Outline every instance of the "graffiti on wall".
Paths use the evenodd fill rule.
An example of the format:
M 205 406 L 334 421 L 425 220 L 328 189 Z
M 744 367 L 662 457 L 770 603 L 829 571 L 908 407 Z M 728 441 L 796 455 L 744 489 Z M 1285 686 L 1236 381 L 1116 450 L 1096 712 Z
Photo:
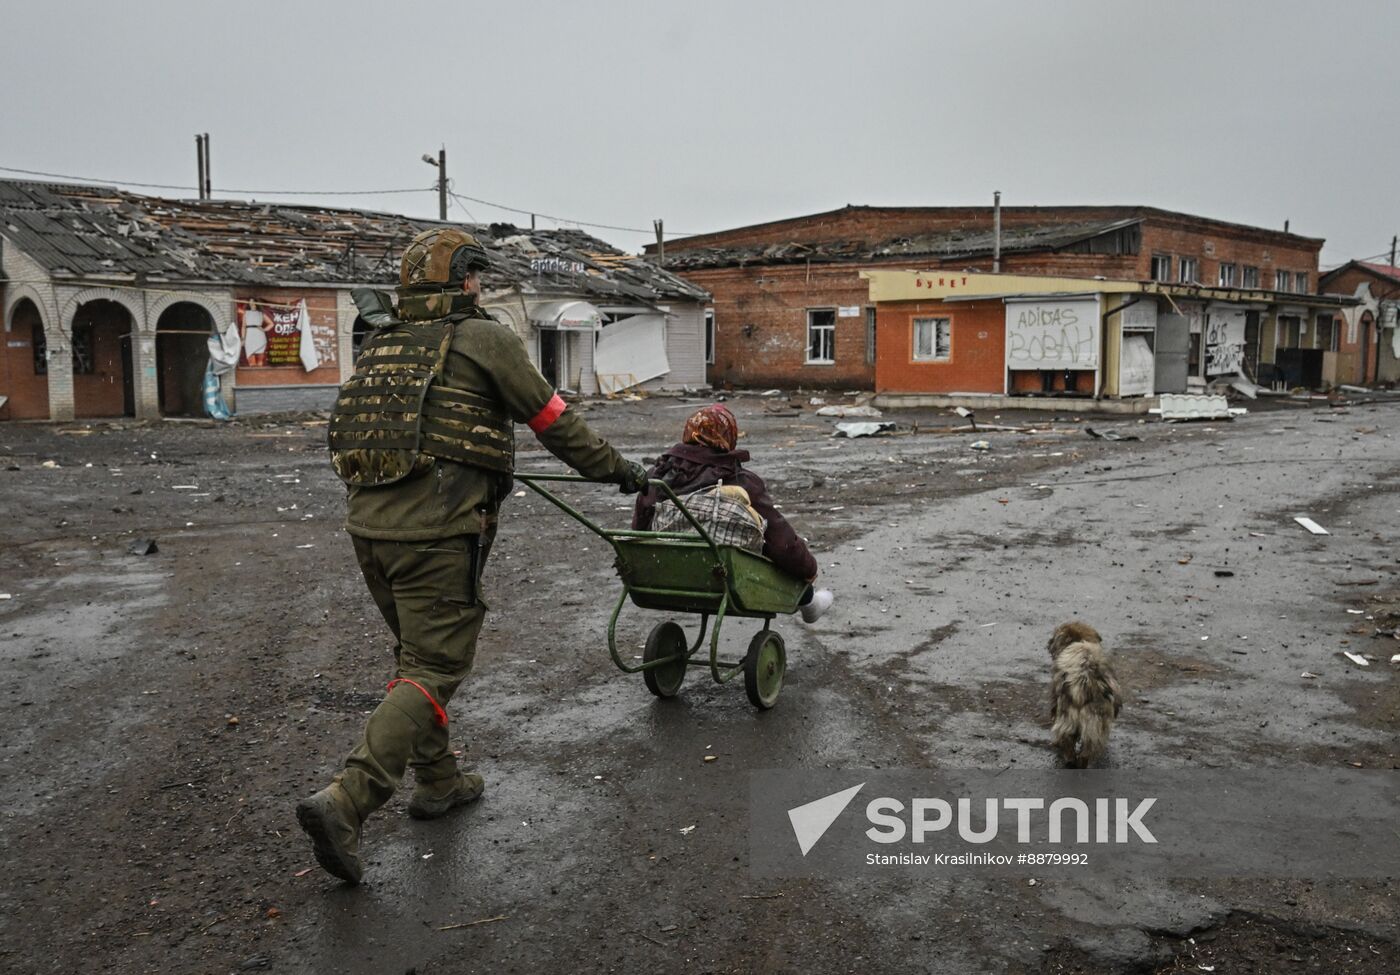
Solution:
M 1050 299 L 1006 302 L 1007 364 L 1010 369 L 1095 369 L 1098 363 L 1099 331 L 1098 298 L 1082 299 Z

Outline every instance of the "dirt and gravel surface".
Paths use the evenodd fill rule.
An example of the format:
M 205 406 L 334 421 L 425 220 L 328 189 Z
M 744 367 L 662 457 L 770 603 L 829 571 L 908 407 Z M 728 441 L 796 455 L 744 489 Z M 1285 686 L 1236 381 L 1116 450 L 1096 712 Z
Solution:
M 390 674 L 390 637 L 361 586 L 341 524 L 344 494 L 327 467 L 321 421 L 7 425 L 0 435 L 0 744 L 0 970 L 7 972 L 863 972 L 1390 972 L 1400 967 L 1395 881 L 1253 880 L 938 879 L 756 880 L 747 872 L 748 771 L 763 768 L 1048 767 L 1044 640 L 1054 623 L 1077 614 L 1096 624 L 1115 653 L 1129 700 L 1111 746 L 1118 767 L 1396 768 L 1400 704 L 1393 632 L 1400 614 L 1395 528 L 1400 508 L 1399 404 L 1259 408 L 1232 423 L 1174 425 L 1120 418 L 1002 414 L 999 423 L 1034 422 L 1042 432 L 936 433 L 958 420 L 933 413 L 899 415 L 907 436 L 842 441 L 810 409 L 779 416 L 772 400 L 743 396 L 732 401 L 772 492 L 810 539 L 839 602 L 816 627 L 784 620 L 790 671 L 777 709 L 756 713 L 740 688 L 691 677 L 678 700 L 658 701 L 608 661 L 603 635 L 618 583 L 603 544 L 532 495 L 511 499 L 486 581 L 492 610 L 472 678 L 453 703 L 454 739 L 489 782 L 483 801 L 444 822 L 412 822 L 400 796 L 366 825 L 367 883 L 346 889 L 317 870 L 292 815 L 294 801 L 326 783 Z M 589 421 L 633 457 L 652 456 L 670 442 L 692 400 L 588 405 Z M 627 500 L 604 488 L 573 493 L 591 515 L 623 520 Z M 622 619 L 628 645 L 638 644 L 652 621 L 638 611 Z M 523 468 L 552 469 L 548 456 L 525 444 Z M 1292 522 L 1307 513 L 1333 532 L 1313 537 Z M 752 627 L 736 620 L 725 642 L 740 650 Z M 1142 438 L 1112 442 L 1087 437 L 1086 426 Z M 1377 658 L 1364 670 L 1339 655 L 1347 649 Z M 137 539 L 155 539 L 155 553 L 130 554 Z

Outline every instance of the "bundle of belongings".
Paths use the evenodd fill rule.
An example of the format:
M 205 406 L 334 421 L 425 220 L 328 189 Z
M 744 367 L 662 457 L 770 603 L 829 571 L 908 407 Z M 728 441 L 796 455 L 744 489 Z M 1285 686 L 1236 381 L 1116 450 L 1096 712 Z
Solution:
M 692 516 L 709 533 L 716 545 L 728 545 L 762 554 L 767 523 L 752 504 L 748 492 L 740 486 L 719 484 L 684 496 L 680 499 Z M 670 501 L 662 501 L 656 505 L 652 527 L 654 531 L 695 533 L 695 528 L 676 504 Z

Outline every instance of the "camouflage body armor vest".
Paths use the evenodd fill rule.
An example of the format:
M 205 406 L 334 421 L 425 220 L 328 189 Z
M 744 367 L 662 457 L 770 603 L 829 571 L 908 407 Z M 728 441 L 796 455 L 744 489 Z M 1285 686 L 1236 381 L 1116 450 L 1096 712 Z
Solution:
M 353 375 L 341 386 L 329 427 L 328 438 L 333 468 L 342 481 L 353 486 L 383 486 L 426 472 L 437 458 L 507 474 L 513 471 L 514 427 L 496 403 L 483 395 L 442 385 L 443 374 L 458 315 L 441 320 L 409 323 L 397 322 L 373 332 L 362 347 Z

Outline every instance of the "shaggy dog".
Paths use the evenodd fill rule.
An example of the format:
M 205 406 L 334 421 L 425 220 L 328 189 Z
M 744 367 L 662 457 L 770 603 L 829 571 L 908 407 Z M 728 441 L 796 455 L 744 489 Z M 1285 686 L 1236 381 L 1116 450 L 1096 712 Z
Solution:
M 1047 646 L 1052 659 L 1051 697 L 1052 741 L 1064 765 L 1074 768 L 1084 768 L 1101 758 L 1105 751 L 1113 722 L 1121 710 L 1121 692 L 1107 655 L 1102 647 L 1100 635 L 1091 626 L 1079 621 L 1071 621 L 1057 627 Z

